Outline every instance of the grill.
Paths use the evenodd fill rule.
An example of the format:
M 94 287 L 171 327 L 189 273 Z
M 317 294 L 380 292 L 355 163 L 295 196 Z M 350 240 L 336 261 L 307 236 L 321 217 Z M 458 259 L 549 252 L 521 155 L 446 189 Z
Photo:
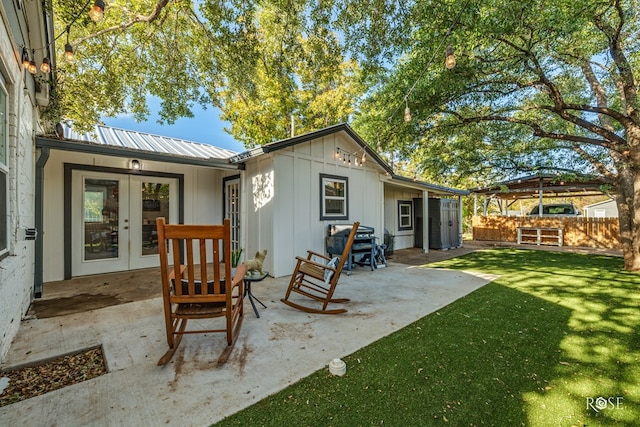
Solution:
M 375 241 L 374 228 L 372 227 L 360 225 L 356 233 L 346 265 L 347 274 L 349 275 L 353 264 L 363 265 L 368 265 L 373 271 L 376 267 L 375 255 L 377 248 Z M 340 256 L 344 250 L 348 236 L 353 225 L 343 224 L 333 224 L 328 226 L 325 244 L 327 253 L 331 256 L 335 255 Z

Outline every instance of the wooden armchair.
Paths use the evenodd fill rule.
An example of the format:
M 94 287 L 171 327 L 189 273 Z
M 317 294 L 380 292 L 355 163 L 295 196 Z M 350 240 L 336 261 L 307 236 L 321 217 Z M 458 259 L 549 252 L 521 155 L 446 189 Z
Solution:
M 218 363 L 225 363 L 229 356 L 237 339 L 241 327 L 243 315 L 244 277 L 246 266 L 239 266 L 233 279 L 231 272 L 231 229 L 229 220 L 225 219 L 223 225 L 167 225 L 163 216 L 156 219 L 157 228 L 166 332 L 169 349 L 157 364 L 164 365 L 172 358 L 184 334 L 199 333 L 222 332 L 226 333 L 227 346 L 218 359 Z M 192 319 L 205 319 L 218 317 L 225 318 L 226 326 L 210 329 L 186 330 L 187 320 Z M 199 254 L 198 264 L 195 255 Z
M 345 308 L 333 309 L 327 309 L 328 303 L 344 303 L 350 300 L 345 298 L 334 299 L 333 295 L 343 267 L 348 257 L 360 222 L 355 222 L 347 239 L 343 252 L 335 266 L 331 265 L 332 258 L 309 250 L 306 258 L 296 257 L 297 263 L 293 273 L 285 297 L 280 301 L 294 308 L 307 312 L 325 314 L 337 314 L 347 312 Z M 291 301 L 290 298 L 292 293 L 299 294 L 322 303 L 322 308 L 314 308 Z

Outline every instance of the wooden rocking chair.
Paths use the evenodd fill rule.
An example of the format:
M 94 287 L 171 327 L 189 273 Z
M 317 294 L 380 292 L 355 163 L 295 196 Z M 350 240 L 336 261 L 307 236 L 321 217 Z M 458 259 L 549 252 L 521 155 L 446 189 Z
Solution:
M 293 273 L 285 297 L 280 301 L 292 307 L 309 313 L 330 314 L 337 314 L 347 312 L 345 308 L 333 309 L 327 309 L 328 303 L 346 303 L 350 299 L 342 298 L 337 299 L 332 298 L 343 267 L 348 258 L 360 222 L 355 222 L 346 241 L 343 252 L 335 266 L 330 265 L 331 258 L 309 250 L 306 258 L 296 257 L 297 263 Z M 293 302 L 289 298 L 293 292 L 323 303 L 321 308 L 315 308 Z
M 247 267 L 243 265 L 238 267 L 235 276 L 231 278 L 231 229 L 229 220 L 225 219 L 223 225 L 167 225 L 163 216 L 156 219 L 162 283 L 162 289 L 167 339 L 169 349 L 157 364 L 164 365 L 172 358 L 184 334 L 199 333 L 226 332 L 227 346 L 218 359 L 218 363 L 225 363 L 229 356 L 237 339 L 241 327 L 243 316 L 244 277 Z M 187 320 L 192 319 L 206 319 L 224 316 L 226 328 L 186 330 Z M 194 264 L 194 254 L 199 254 L 199 265 Z M 222 253 L 225 259 L 221 265 Z M 186 259 L 182 261 L 183 251 Z M 170 261 L 170 252 L 174 260 Z

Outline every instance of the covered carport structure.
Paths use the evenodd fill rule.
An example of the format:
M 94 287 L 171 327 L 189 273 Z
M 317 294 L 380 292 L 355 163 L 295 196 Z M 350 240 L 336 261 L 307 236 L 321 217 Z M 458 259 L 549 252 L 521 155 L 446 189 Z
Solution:
M 550 198 L 604 195 L 610 182 L 594 176 L 563 173 L 559 174 L 539 173 L 507 181 L 499 182 L 485 187 L 468 190 L 474 195 L 473 228 L 473 240 L 509 242 L 524 244 L 620 248 L 619 229 L 619 222 L 617 218 L 585 218 L 578 216 L 560 216 L 550 217 L 517 215 L 509 216 L 509 208 L 517 201 L 525 199 L 537 199 L 540 206 L 539 212 L 543 212 L 542 207 L 544 199 Z M 489 206 L 493 201 L 498 207 L 498 214 L 489 214 Z M 478 214 L 480 206 L 479 197 L 482 197 L 482 214 Z
M 600 178 L 588 175 L 539 173 L 492 184 L 488 186 L 469 190 L 474 197 L 474 215 L 478 213 L 479 203 L 479 198 L 483 197 L 482 209 L 483 215 L 487 217 L 489 204 L 494 201 L 498 206 L 500 213 L 506 215 L 510 207 L 517 201 L 524 199 L 538 199 L 541 207 L 545 198 L 579 196 L 596 196 L 605 194 L 603 190 L 610 183 Z

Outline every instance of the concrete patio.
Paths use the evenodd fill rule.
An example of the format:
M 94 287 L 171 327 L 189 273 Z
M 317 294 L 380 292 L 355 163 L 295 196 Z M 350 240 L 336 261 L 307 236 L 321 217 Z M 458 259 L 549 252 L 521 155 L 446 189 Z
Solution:
M 156 297 L 73 314 L 23 321 L 3 368 L 27 364 L 99 345 L 103 346 L 109 374 L 1 408 L 2 424 L 46 426 L 126 425 L 147 426 L 162 424 L 203 426 L 210 425 L 282 389 L 319 369 L 326 369 L 330 359 L 344 357 L 477 289 L 492 278 L 475 274 L 413 266 L 390 262 L 387 268 L 372 271 L 358 267 L 352 274 L 341 278 L 336 297 L 349 297 L 352 301 L 344 306 L 350 311 L 341 315 L 312 315 L 295 310 L 279 302 L 286 289 L 288 278 L 270 279 L 253 285 L 254 294 L 267 305 L 266 310 L 259 306 L 261 318 L 256 318 L 249 301 L 245 301 L 245 317 L 240 336 L 228 362 L 220 367 L 215 362 L 226 343 L 223 334 L 185 336 L 171 363 L 161 368 L 155 363 L 167 349 L 160 298 Z

